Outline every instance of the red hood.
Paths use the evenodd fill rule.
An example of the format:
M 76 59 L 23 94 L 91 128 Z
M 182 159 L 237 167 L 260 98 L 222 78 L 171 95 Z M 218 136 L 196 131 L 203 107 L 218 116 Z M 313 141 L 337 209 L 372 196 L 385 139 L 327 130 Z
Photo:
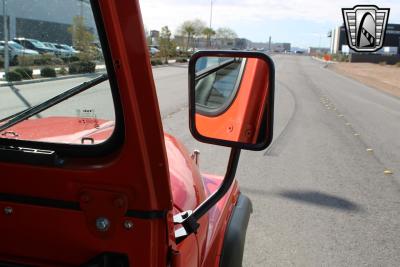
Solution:
M 93 138 L 94 143 L 100 143 L 109 138 L 113 131 L 115 123 L 111 121 L 89 118 L 63 117 L 48 117 L 50 118 L 30 119 L 22 122 L 0 133 L 0 138 L 10 138 L 24 140 L 29 140 L 47 142 L 76 144 L 91 143 L 87 138 Z M 165 134 L 165 142 L 169 164 L 169 169 L 172 192 L 174 203 L 174 207 L 181 211 L 186 210 L 193 209 L 203 200 L 196 191 L 200 191 L 202 187 L 199 183 L 200 179 L 200 175 L 197 168 L 190 157 L 189 153 L 181 143 L 172 136 Z
M 50 118 L 30 119 L 20 123 L 0 133 L 0 138 L 10 138 L 24 140 L 29 140 L 47 142 L 77 144 L 82 144 L 82 142 L 89 142 L 92 140 L 85 141 L 85 138 L 93 138 L 94 143 L 100 143 L 109 138 L 113 131 L 115 125 L 114 121 L 108 121 L 99 119 L 91 118 L 63 117 L 48 117 Z

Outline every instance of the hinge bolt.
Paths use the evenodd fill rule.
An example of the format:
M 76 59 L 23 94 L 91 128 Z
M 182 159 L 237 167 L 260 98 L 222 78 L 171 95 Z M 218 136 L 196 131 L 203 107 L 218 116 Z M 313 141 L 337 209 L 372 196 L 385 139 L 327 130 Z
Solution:
M 124 202 L 125 202 L 123 198 L 119 197 L 115 199 L 114 202 L 114 206 L 118 208 L 120 208 L 124 207 Z
M 124 228 L 127 230 L 129 230 L 133 228 L 133 222 L 129 220 L 126 220 L 124 223 Z
M 90 196 L 86 194 L 82 194 L 84 195 L 81 195 L 80 199 L 83 203 L 87 203 L 90 202 Z
M 7 215 L 11 215 L 13 212 L 13 208 L 11 207 L 5 207 L 4 210 L 4 214 Z
M 110 222 L 107 218 L 103 217 L 100 217 L 96 219 L 96 227 L 98 231 L 102 231 L 103 232 L 108 230 L 110 226 Z

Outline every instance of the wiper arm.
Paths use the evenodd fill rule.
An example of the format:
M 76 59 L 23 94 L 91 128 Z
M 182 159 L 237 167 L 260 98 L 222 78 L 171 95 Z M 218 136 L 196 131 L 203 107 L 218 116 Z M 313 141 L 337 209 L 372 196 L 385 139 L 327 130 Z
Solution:
M 0 126 L 0 132 L 1 132 L 29 118 L 43 111 L 80 93 L 109 79 L 107 74 L 104 74 L 91 80 L 83 83 L 68 90 L 48 100 L 37 105 L 17 113 L 1 120 L 0 123 L 4 121 L 9 120 L 4 124 Z
M 211 74 L 216 72 L 221 69 L 226 67 L 234 63 L 238 62 L 240 61 L 235 58 L 234 59 L 228 60 L 223 63 L 224 64 L 209 67 L 196 73 L 195 76 L 195 81 L 197 81 Z
M 5 121 L 7 121 L 13 118 L 14 117 L 15 117 L 29 109 L 29 108 L 26 109 L 11 115 L 7 117 L 1 119 L 0 122 L 1 123 Z

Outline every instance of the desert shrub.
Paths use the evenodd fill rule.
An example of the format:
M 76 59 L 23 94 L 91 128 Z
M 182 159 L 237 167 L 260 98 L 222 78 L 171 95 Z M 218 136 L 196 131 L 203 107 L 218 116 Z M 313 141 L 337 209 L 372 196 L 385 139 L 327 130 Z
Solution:
M 33 79 L 33 70 L 31 68 L 23 67 L 19 67 L 15 69 L 14 70 L 14 71 L 20 74 L 23 80 L 24 79 Z
M 79 61 L 77 62 L 76 62 L 69 64 L 69 73 L 72 74 L 90 73 L 94 73 L 95 72 L 96 64 L 95 62 L 89 61 Z
M 77 56 L 73 56 L 69 57 L 64 57 L 60 59 L 62 59 L 64 63 L 71 63 L 75 62 L 80 61 L 80 58 Z
M 349 62 L 349 55 L 341 54 L 334 54 L 333 53 L 332 58 L 334 61 L 343 62 Z
M 63 65 L 64 63 L 64 61 L 63 60 L 52 55 L 42 55 L 40 56 L 35 58 L 33 62 L 35 66 L 36 65 L 41 65 L 39 66 L 48 65 Z
M 18 72 L 12 71 L 9 72 L 5 74 L 5 79 L 10 82 L 15 81 L 21 81 L 22 79 L 21 75 Z
M 36 59 L 40 57 L 38 56 L 18 56 L 16 60 L 17 60 L 17 64 L 20 66 L 30 66 L 34 65 L 35 58 Z
M 151 65 L 154 66 L 158 65 L 162 65 L 163 63 L 161 59 L 151 59 Z
M 46 67 L 41 69 L 40 74 L 43 77 L 56 77 L 56 72 L 54 68 L 48 67 Z
M 65 67 L 61 67 L 59 71 L 57 72 L 61 75 L 65 75 L 69 73 L 68 72 L 66 68 Z
M 79 59 L 81 61 L 93 61 L 95 60 L 100 61 L 104 61 L 103 55 L 100 49 L 94 46 L 89 46 L 91 47 L 87 47 L 86 50 L 81 51 L 80 53 L 76 55 Z
M 176 61 L 178 63 L 184 63 L 188 62 L 187 58 L 177 58 Z
M 386 65 L 386 62 L 385 61 L 381 61 L 380 63 L 379 61 L 379 65 L 384 66 Z
M 64 65 L 64 61 L 60 58 L 56 57 L 53 57 L 51 60 L 51 64 L 54 65 Z
M 395 64 L 397 67 L 400 67 L 400 61 Z

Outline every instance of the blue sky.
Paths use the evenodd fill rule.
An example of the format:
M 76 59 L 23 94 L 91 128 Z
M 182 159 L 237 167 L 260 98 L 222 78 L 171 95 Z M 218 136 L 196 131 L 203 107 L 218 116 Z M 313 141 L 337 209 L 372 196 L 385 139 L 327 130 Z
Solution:
M 294 46 L 306 48 L 310 46 L 329 46 L 329 40 L 326 36 L 328 31 L 338 25 L 342 24 L 341 8 L 350 8 L 358 4 L 374 4 L 380 7 L 391 8 L 389 23 L 400 23 L 400 0 L 363 1 L 347 0 L 213 0 L 213 11 L 212 28 L 229 27 L 235 30 L 240 37 L 244 37 L 256 42 L 266 42 L 271 34 L 273 42 L 290 42 Z M 197 18 L 209 23 L 210 15 L 210 0 L 140 0 L 144 24 L 148 30 L 159 29 L 167 24 L 173 33 L 183 21 Z

